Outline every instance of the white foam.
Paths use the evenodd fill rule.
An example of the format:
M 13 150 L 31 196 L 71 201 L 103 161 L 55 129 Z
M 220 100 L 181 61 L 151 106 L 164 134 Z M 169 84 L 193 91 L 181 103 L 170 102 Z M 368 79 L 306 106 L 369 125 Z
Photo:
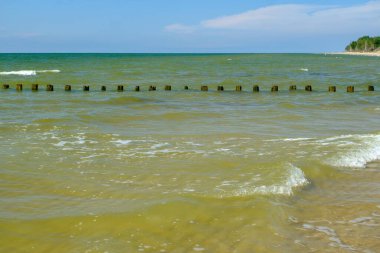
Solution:
M 169 144 L 169 143 L 164 142 L 166 143 L 158 143 L 151 146 L 151 149 L 155 149 L 160 148 L 166 146 L 170 145 Z
M 111 142 L 116 144 L 117 145 L 127 145 L 131 143 L 133 141 L 131 140 L 117 140 L 115 141 L 111 141 Z
M 290 188 L 301 186 L 305 185 L 309 183 L 305 176 L 303 171 L 299 168 L 291 164 L 290 163 L 290 167 L 289 171 L 290 175 L 287 180 L 285 185 Z
M 60 141 L 59 143 L 53 144 L 54 146 L 61 147 L 66 146 L 64 145 L 68 142 L 64 141 Z
M 288 142 L 295 141 L 293 142 L 299 141 L 312 140 L 312 138 L 285 138 L 287 139 L 282 139 L 282 141 Z
M 36 73 L 57 73 L 62 72 L 59 70 L 21 70 L 17 71 L 14 71 L 0 72 L 0 75 L 13 75 L 30 76 L 34 76 L 38 74 Z
M 288 172 L 289 176 L 287 177 L 285 181 L 280 184 L 272 185 L 263 185 L 248 189 L 244 188 L 234 192 L 233 196 L 245 196 L 257 194 L 270 194 L 285 195 L 289 195 L 287 196 L 293 195 L 293 189 L 299 187 L 303 186 L 309 183 L 301 169 L 289 163 L 288 168 Z
M 306 72 L 310 71 L 309 70 L 308 68 L 300 68 L 299 70 Z
M 34 76 L 38 73 L 34 70 L 23 70 L 19 71 L 14 71 L 4 72 L 0 72 L 0 75 L 13 75 L 30 76 Z
M 269 139 L 264 141 L 267 142 L 277 142 L 281 141 L 286 142 L 296 142 L 307 141 L 314 140 L 314 138 L 302 137 L 298 138 L 292 138 L 276 139 Z
M 50 139 L 57 139 L 60 141 L 57 143 L 52 144 L 53 146 L 58 147 L 66 147 L 62 149 L 65 150 L 71 150 L 71 148 L 65 146 L 70 146 L 82 145 L 86 143 L 86 142 L 93 143 L 95 142 L 93 141 L 86 141 L 84 137 L 80 136 L 75 136 L 75 139 L 77 140 L 62 140 L 57 137 L 53 134 L 49 133 L 45 133 L 42 135 L 51 135 Z
M 58 70 L 54 69 L 56 70 L 38 70 L 35 72 L 40 73 L 59 73 L 62 71 Z
M 364 168 L 368 162 L 374 161 L 380 159 L 380 135 L 346 135 L 342 136 L 339 136 L 322 140 L 322 143 L 329 144 L 332 142 L 339 147 L 342 146 L 348 146 L 345 150 L 336 156 L 327 160 L 326 163 L 333 166 L 341 167 Z
M 231 150 L 228 148 L 219 148 L 215 150 L 218 152 L 227 152 Z
M 196 251 L 202 251 L 206 250 L 206 249 L 197 244 L 197 246 L 196 244 L 194 248 L 193 246 L 193 250 Z
M 186 144 L 194 146 L 205 146 L 202 144 L 200 144 L 192 142 L 183 142 Z
M 325 143 L 329 144 L 331 142 L 343 139 L 346 139 L 351 138 L 356 136 L 354 135 L 338 135 L 340 136 L 335 136 L 327 138 L 317 141 L 319 143 Z M 362 136 L 366 136 L 368 135 L 364 135 Z

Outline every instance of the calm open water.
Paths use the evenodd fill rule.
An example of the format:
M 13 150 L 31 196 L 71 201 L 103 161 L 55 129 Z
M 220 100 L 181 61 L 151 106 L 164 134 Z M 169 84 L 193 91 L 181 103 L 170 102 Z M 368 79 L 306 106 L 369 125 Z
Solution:
M 191 54 L 187 55 L 115 54 L 0 54 L 0 83 L 10 83 L 10 89 L 0 89 L 0 252 L 327 252 L 380 252 L 380 58 L 369 57 L 301 54 Z M 40 83 L 40 89 L 37 93 L 30 90 L 31 83 Z M 327 93 L 329 85 L 337 85 L 337 93 Z M 279 93 L 268 92 L 273 84 L 279 85 Z M 22 93 L 14 90 L 17 83 L 25 84 Z M 347 85 L 355 85 L 355 93 L 346 93 Z M 45 84 L 54 84 L 54 92 L 45 91 Z M 65 84 L 71 84 L 73 91 L 67 93 L 63 89 Z M 260 85 L 260 93 L 252 93 L 252 85 Z M 304 92 L 304 85 L 313 85 L 313 92 Z M 200 92 L 200 85 L 209 85 L 209 92 Z M 116 92 L 116 85 L 124 85 L 125 92 Z M 289 85 L 297 85 L 297 92 L 288 92 Z M 225 92 L 214 91 L 218 85 L 224 85 Z M 243 85 L 243 92 L 235 92 L 235 85 Z M 367 92 L 367 85 L 375 85 L 375 92 Z M 90 85 L 90 92 L 81 91 L 84 84 Z M 100 85 L 107 85 L 108 92 L 100 92 Z M 157 91 L 148 91 L 149 85 L 157 85 Z M 162 90 L 168 84 L 172 85 L 172 91 Z M 132 91 L 136 85 L 141 86 L 141 92 Z

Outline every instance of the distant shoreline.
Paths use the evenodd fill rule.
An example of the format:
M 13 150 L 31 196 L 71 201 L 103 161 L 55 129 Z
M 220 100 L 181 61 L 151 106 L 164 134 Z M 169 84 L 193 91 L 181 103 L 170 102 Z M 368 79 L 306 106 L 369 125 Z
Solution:
M 377 52 L 334 52 L 328 53 L 326 54 L 337 55 L 349 55 L 366 56 L 371 56 L 380 57 L 380 51 L 375 51 Z

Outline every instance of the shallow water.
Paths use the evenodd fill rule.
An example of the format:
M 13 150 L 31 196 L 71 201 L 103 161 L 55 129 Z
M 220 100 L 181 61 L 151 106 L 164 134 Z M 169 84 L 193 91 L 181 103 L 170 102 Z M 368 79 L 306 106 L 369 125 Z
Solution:
M 351 252 L 376 252 L 380 246 L 380 104 L 378 58 L 321 55 L 172 55 L 0 54 L 0 82 L 11 84 L 11 90 L 0 89 L 0 213 L 0 252 Z M 31 83 L 40 83 L 40 92 L 29 91 Z M 46 83 L 54 84 L 55 92 L 43 91 Z M 73 84 L 73 92 L 63 92 L 63 84 Z M 337 85 L 337 93 L 326 93 L 328 85 Z M 273 84 L 279 84 L 280 93 L 268 92 Z M 15 83 L 24 83 L 23 92 L 15 92 Z M 125 84 L 126 92 L 115 92 L 117 84 Z M 346 85 L 355 85 L 355 93 L 345 93 Z M 251 93 L 253 84 L 260 85 L 261 93 Z M 297 84 L 299 90 L 295 92 L 286 91 L 291 84 Z M 200 85 L 209 85 L 210 92 L 199 92 Z M 90 84 L 90 92 L 81 92 L 82 84 Z M 302 91 L 305 84 L 313 85 L 313 92 Z M 217 85 L 224 85 L 226 92 L 215 92 Z M 375 92 L 366 92 L 368 84 L 375 85 Z M 158 91 L 147 91 L 148 85 L 157 85 Z M 172 92 L 162 90 L 167 83 L 173 86 Z M 243 92 L 234 92 L 235 85 L 243 85 Z M 100 92 L 100 85 L 107 85 L 108 92 Z M 141 92 L 132 91 L 137 84 L 143 88 Z M 189 85 L 191 90 L 183 91 L 183 85 Z

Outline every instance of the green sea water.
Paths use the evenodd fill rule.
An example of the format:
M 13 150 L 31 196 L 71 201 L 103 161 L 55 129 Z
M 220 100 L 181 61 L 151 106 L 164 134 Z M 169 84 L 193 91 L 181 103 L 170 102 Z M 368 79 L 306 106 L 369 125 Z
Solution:
M 10 84 L 10 89 L 0 89 L 0 252 L 379 252 L 380 241 L 380 57 L 371 57 L 312 54 L 0 54 L 0 84 Z M 354 94 L 345 92 L 348 85 L 356 86 Z M 54 85 L 54 92 L 45 91 L 46 83 Z M 331 85 L 337 86 L 337 93 L 326 92 Z M 39 83 L 39 91 L 30 91 L 33 83 Z M 279 92 L 269 92 L 273 85 L 279 85 Z M 72 85 L 72 92 L 63 91 L 66 84 Z M 298 91 L 288 91 L 289 85 L 297 85 Z M 117 85 L 124 85 L 124 92 L 116 92 Z M 202 85 L 208 85 L 209 92 L 199 91 Z M 259 85 L 261 92 L 252 92 L 253 85 Z M 23 83 L 23 91 L 15 91 L 18 83 Z M 90 85 L 90 92 L 82 91 L 82 85 Z M 305 85 L 312 85 L 313 92 L 304 91 Z M 150 85 L 156 85 L 157 91 L 147 91 Z M 164 85 L 172 85 L 172 91 L 164 91 Z M 367 85 L 373 85 L 376 91 L 368 92 Z M 240 92 L 234 91 L 237 84 L 244 89 Z M 108 86 L 106 92 L 99 91 L 102 85 Z M 135 85 L 142 87 L 140 92 L 134 92 Z M 217 91 L 217 86 L 224 86 L 224 91 Z

